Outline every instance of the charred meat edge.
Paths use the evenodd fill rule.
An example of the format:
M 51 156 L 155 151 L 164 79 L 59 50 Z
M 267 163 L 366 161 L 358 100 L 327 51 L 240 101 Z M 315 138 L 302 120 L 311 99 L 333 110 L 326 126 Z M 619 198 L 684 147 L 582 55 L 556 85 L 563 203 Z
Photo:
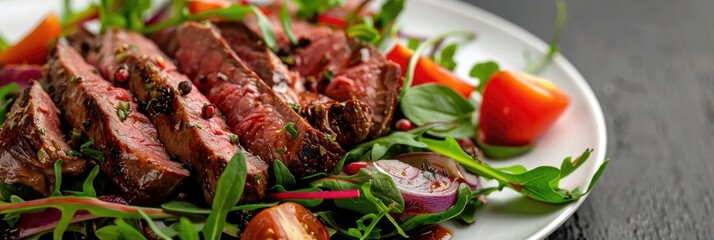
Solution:
M 258 202 L 265 194 L 268 178 L 267 174 L 268 168 L 267 164 L 254 155 L 245 152 L 215 108 L 195 87 L 186 76 L 176 71 L 176 66 L 149 40 L 138 34 L 116 29 L 107 31 L 97 42 L 102 43 L 96 56 L 102 56 L 94 63 L 107 79 L 111 79 L 115 84 L 129 89 L 140 103 L 141 108 L 157 127 L 160 139 L 169 154 L 175 156 L 195 174 L 207 203 L 211 203 L 216 190 L 218 179 L 233 155 L 238 152 L 244 152 L 248 168 L 248 175 L 245 185 L 244 193 L 241 198 L 241 203 Z M 88 59 L 95 59 L 90 52 Z M 126 75 L 119 75 L 120 71 L 125 71 Z
M 31 81 L 30 86 L 23 91 L 13 106 L 10 116 L 4 124 L 0 133 L 0 179 L 7 184 L 19 183 L 29 187 L 46 196 L 52 192 L 54 187 L 54 165 L 57 160 L 63 160 L 62 174 L 77 175 L 85 171 L 89 165 L 89 161 L 82 157 L 70 154 L 73 150 L 64 139 L 65 133 L 61 123 L 59 111 L 48 94 L 44 91 L 38 82 Z
M 95 73 L 96 69 L 87 64 L 75 50 L 68 46 L 58 45 L 52 50 L 50 58 L 45 68 L 45 83 L 54 101 L 63 111 L 65 118 L 72 127 L 83 130 L 84 134 L 94 142 L 92 147 L 103 152 L 103 159 L 99 159 L 102 171 L 134 202 L 150 204 L 160 202 L 168 197 L 183 180 L 189 176 L 189 172 L 178 163 L 171 161 L 163 146 L 157 139 L 157 131 L 147 117 L 137 111 L 138 107 L 133 101 L 131 93 L 123 89 L 114 87 Z
M 372 124 L 372 114 L 367 105 L 355 99 L 341 103 L 337 103 L 333 100 L 323 95 L 305 91 L 304 82 L 299 78 L 299 74 L 290 71 L 276 55 L 261 43 L 260 37 L 243 24 L 234 22 L 222 22 L 217 24 L 221 35 L 244 64 L 260 76 L 265 83 L 273 88 L 274 92 L 299 113 L 314 127 L 324 133 L 344 147 L 352 146 L 366 139 Z
M 175 55 L 182 71 L 189 76 L 201 91 L 224 113 L 233 133 L 239 135 L 241 143 L 252 153 L 271 163 L 276 160 L 283 162 L 296 177 L 308 176 L 320 172 L 330 172 L 344 152 L 338 144 L 330 141 L 327 136 L 311 126 L 285 103 L 253 72 L 242 63 L 220 35 L 214 26 L 190 22 L 177 29 L 178 48 Z
M 373 114 L 370 132 L 370 138 L 374 138 L 384 135 L 389 131 L 392 124 L 398 97 L 402 85 L 401 70 L 398 65 L 386 59 L 384 55 L 372 46 L 355 39 L 348 37 L 344 31 L 333 30 L 326 27 L 316 26 L 301 20 L 293 20 L 292 25 L 294 33 L 298 39 L 306 39 L 309 44 L 295 48 L 286 37 L 278 16 L 272 15 L 269 18 L 280 48 L 288 52 L 295 63 L 291 70 L 296 71 L 303 77 L 311 80 L 311 89 L 315 89 L 320 93 L 339 101 L 345 101 L 356 98 L 366 103 L 370 108 Z M 255 34 L 260 34 L 255 18 L 249 17 L 244 22 Z

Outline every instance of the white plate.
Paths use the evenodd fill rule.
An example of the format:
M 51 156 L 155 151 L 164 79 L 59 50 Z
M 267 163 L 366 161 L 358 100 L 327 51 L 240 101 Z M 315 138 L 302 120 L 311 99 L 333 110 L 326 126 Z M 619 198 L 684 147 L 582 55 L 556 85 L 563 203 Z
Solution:
M 530 153 L 521 157 L 504 161 L 489 161 L 492 165 L 501 166 L 519 164 L 525 165 L 528 169 L 541 165 L 559 166 L 564 157 L 580 155 L 586 148 L 595 148 L 589 161 L 560 184 L 565 188 L 586 188 L 590 178 L 604 160 L 606 149 L 606 131 L 603 115 L 599 104 L 592 91 L 578 71 L 562 56 L 558 55 L 550 65 L 544 69 L 540 75 L 549 79 L 566 91 L 571 98 L 571 104 L 568 109 L 551 130 L 538 140 L 536 148 Z M 406 32 L 428 35 L 451 30 L 470 30 L 478 33 L 478 40 L 461 48 L 457 56 L 460 66 L 456 72 L 461 76 L 467 77 L 468 67 L 477 61 L 495 60 L 505 69 L 522 69 L 526 65 L 522 54 L 527 50 L 535 55 L 547 51 L 547 45 L 536 37 L 515 25 L 479 8 L 458 1 L 410 0 L 401 20 Z M 571 204 L 557 206 L 545 204 L 522 198 L 513 191 L 505 190 L 491 195 L 487 204 L 478 211 L 476 224 L 469 226 L 451 223 L 445 225 L 454 232 L 455 239 L 543 239 L 555 230 L 576 211 L 585 198 Z M 16 40 L 25 34 L 40 18 L 53 9 L 59 9 L 59 1 L 11 1 L 0 1 L 0 32 L 11 40 Z

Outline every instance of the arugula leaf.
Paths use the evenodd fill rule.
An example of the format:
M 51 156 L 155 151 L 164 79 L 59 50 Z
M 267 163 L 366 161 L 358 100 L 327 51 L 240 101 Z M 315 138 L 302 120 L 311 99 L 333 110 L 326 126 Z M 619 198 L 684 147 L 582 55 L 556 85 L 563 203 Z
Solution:
M 407 66 L 406 73 L 402 90 L 399 97 L 400 101 L 409 90 L 412 84 L 415 71 L 417 63 L 419 59 L 427 48 L 432 47 L 436 44 L 444 40 L 445 38 L 453 36 L 461 36 L 466 38 L 471 39 L 475 37 L 472 32 L 462 31 L 452 31 L 443 33 L 430 38 L 425 41 L 417 47 L 410 58 Z
M 19 84 L 13 82 L 0 87 L 0 124 L 4 124 L 4 123 L 7 119 L 8 115 L 8 111 L 10 108 L 10 103 L 12 102 L 12 98 L 8 98 L 8 94 L 14 90 L 19 88 Z
M 307 19 L 311 19 L 316 17 L 316 16 L 325 12 L 329 9 L 343 4 L 345 3 L 345 0 L 294 0 L 298 7 L 297 16 L 301 18 Z
M 82 187 L 83 191 L 82 192 L 66 191 L 67 192 L 71 193 L 76 196 L 96 197 L 97 196 L 96 191 L 93 185 L 94 184 L 94 180 L 98 174 L 100 169 L 98 165 L 95 165 L 83 183 Z
M 420 141 L 427 144 L 429 149 L 435 152 L 442 154 L 451 158 L 458 162 L 468 170 L 485 178 L 497 180 L 500 186 L 506 186 L 518 192 L 527 197 L 544 202 L 557 204 L 571 202 L 576 200 L 588 192 L 583 192 L 576 188 L 570 191 L 558 188 L 558 183 L 562 177 L 560 169 L 549 166 L 541 166 L 526 172 L 516 174 L 494 168 L 484 163 L 477 161 L 463 151 L 455 139 L 448 137 L 444 140 L 438 140 L 420 137 Z M 587 149 L 584 154 L 579 157 L 579 161 L 585 161 L 592 149 Z M 580 163 L 576 166 L 580 166 L 583 163 Z M 567 173 L 573 170 L 566 170 Z M 594 185 L 593 181 L 590 186 Z
M 334 175 L 314 181 L 310 184 L 314 187 L 323 188 L 333 190 L 362 189 L 366 183 L 370 183 L 369 192 L 374 196 L 369 196 L 362 190 L 359 198 L 343 199 L 335 199 L 334 201 L 336 206 L 345 209 L 351 210 L 365 214 L 374 213 L 378 213 L 379 209 L 375 206 L 369 198 L 373 197 L 389 205 L 393 205 L 392 212 L 401 212 L 404 208 L 404 201 L 399 190 L 390 176 L 373 169 L 361 169 L 357 174 L 347 176 L 339 175 Z
M 433 122 L 449 122 L 459 124 L 457 128 L 446 132 L 432 131 L 429 133 L 436 136 L 469 137 L 473 137 L 475 131 L 471 119 L 475 109 L 468 100 L 464 99 L 462 95 L 456 92 L 449 87 L 437 84 L 425 84 L 414 87 L 402 97 L 400 106 L 404 115 L 416 125 L 423 125 Z
M 486 62 L 478 63 L 473 66 L 470 71 L 470 76 L 479 79 L 479 83 L 476 89 L 479 93 L 483 94 L 483 92 L 490 78 L 494 73 L 499 71 L 500 69 L 499 65 L 493 61 L 488 61 Z
M 530 144 L 522 146 L 501 146 L 491 145 L 484 143 L 480 138 L 476 138 L 479 147 L 483 150 L 485 156 L 492 159 L 506 159 L 522 155 L 529 152 L 533 149 L 533 145 Z
M 62 182 L 62 170 L 63 160 L 59 159 L 55 162 L 54 166 L 55 182 L 53 193 L 49 196 L 53 197 L 57 197 L 62 196 L 60 189 Z
M 551 39 L 549 43 L 549 47 L 548 51 L 542 58 L 537 61 L 533 62 L 529 62 L 525 70 L 530 73 L 535 73 L 539 72 L 549 63 L 550 63 L 555 56 L 559 51 L 559 44 L 560 38 L 564 29 L 567 18 L 567 8 L 564 0 L 556 0 L 557 17 L 556 28 Z
M 182 201 L 171 201 L 161 205 L 161 208 L 167 212 L 169 212 L 184 215 L 207 215 L 211 213 L 211 209 L 207 209 L 201 208 L 191 203 Z M 250 204 L 235 206 L 230 208 L 229 212 L 238 211 L 250 211 L 270 207 L 277 205 L 277 202 L 271 202 L 269 203 L 258 203 Z
M 237 204 L 244 190 L 244 185 L 247 175 L 247 168 L 244 154 L 241 152 L 235 154 L 229 162 L 219 178 L 216 193 L 212 205 L 212 210 L 207 219 L 203 229 L 203 235 L 205 239 L 210 240 L 219 239 L 223 228 L 225 224 L 225 219 L 230 209 Z
M 146 240 L 142 233 L 134 227 L 127 223 L 121 218 L 115 218 L 115 225 L 108 225 L 103 227 L 99 229 L 95 232 L 96 237 L 102 240 L 130 239 Z
M 153 219 L 152 219 L 145 213 L 141 210 L 138 210 L 138 212 L 144 220 L 149 226 L 149 227 L 152 231 L 155 234 L 160 238 L 167 240 L 171 240 L 171 238 L 165 235 L 165 233 L 160 229 L 158 227 L 155 223 Z
M 142 19 L 143 13 L 151 8 L 151 0 L 101 0 L 99 11 L 99 16 L 101 24 L 101 30 L 102 32 L 111 27 L 128 29 L 134 31 L 141 32 L 144 27 L 144 20 Z
M 286 35 L 290 41 L 293 46 L 294 46 L 298 45 L 298 41 L 294 34 L 292 30 L 291 17 L 288 11 L 287 4 L 283 4 L 280 13 L 280 20 L 284 31 Z
M 449 71 L 453 71 L 457 65 L 457 63 L 454 58 L 456 52 L 458 48 L 458 44 L 454 43 L 452 43 L 443 48 L 437 58 L 436 57 L 436 62 L 443 67 L 449 70 Z
M 275 160 L 273 164 L 273 172 L 275 176 L 276 185 L 280 185 L 285 187 L 288 188 L 292 187 L 295 185 L 296 181 L 294 176 L 290 171 L 281 161 L 277 160 Z
M 473 224 L 475 221 L 475 215 L 478 208 L 485 203 L 478 199 L 483 195 L 487 195 L 495 191 L 501 190 L 497 187 L 491 187 L 489 188 L 482 188 L 475 191 L 471 193 L 470 200 L 465 207 L 461 213 L 453 219 L 457 219 L 466 224 Z

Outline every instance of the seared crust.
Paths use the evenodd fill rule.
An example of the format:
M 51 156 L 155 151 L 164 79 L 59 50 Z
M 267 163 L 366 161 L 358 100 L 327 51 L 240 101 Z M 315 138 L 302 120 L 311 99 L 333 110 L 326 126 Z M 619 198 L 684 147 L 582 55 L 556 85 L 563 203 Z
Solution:
M 106 78 L 112 80 L 115 84 L 130 89 L 137 100 L 142 111 L 146 113 L 158 130 L 158 135 L 167 152 L 183 163 L 195 174 L 207 203 L 211 203 L 216 190 L 218 179 L 233 155 L 238 152 L 245 153 L 248 169 L 248 174 L 243 194 L 241 198 L 242 203 L 255 202 L 264 197 L 268 180 L 268 165 L 256 156 L 247 152 L 236 142 L 232 142 L 230 130 L 218 112 L 210 117 L 203 113 L 210 103 L 207 98 L 201 94 L 185 75 L 177 72 L 176 67 L 152 42 L 140 35 L 122 30 L 109 30 L 96 42 L 101 43 L 97 53 L 88 53 L 89 59 L 96 59 L 95 63 Z M 115 74 L 122 66 L 129 75 L 128 79 L 117 80 Z
M 45 195 L 49 195 L 53 191 L 54 185 L 54 165 L 57 160 L 63 160 L 62 174 L 76 175 L 81 173 L 90 165 L 88 160 L 78 156 L 71 156 L 66 153 L 73 149 L 64 141 L 65 133 L 62 127 L 58 110 L 49 96 L 36 81 L 31 81 L 29 87 L 25 89 L 13 106 L 10 116 L 4 124 L 0 133 L 0 179 L 7 184 L 17 183 L 25 185 Z
M 99 158 L 101 168 L 132 201 L 143 203 L 155 203 L 164 200 L 183 180 L 189 176 L 189 172 L 178 163 L 171 161 L 163 146 L 158 140 L 157 131 L 147 117 L 137 111 L 138 107 L 133 101 L 133 96 L 127 90 L 116 88 L 96 74 L 96 70 L 85 62 L 75 50 L 67 46 L 57 45 L 51 55 L 45 70 L 45 83 L 55 103 L 63 110 L 64 116 L 71 126 L 77 129 L 82 129 L 85 135 L 94 141 L 93 147 L 104 153 L 103 160 Z M 125 117 L 120 117 L 120 109 L 125 109 Z

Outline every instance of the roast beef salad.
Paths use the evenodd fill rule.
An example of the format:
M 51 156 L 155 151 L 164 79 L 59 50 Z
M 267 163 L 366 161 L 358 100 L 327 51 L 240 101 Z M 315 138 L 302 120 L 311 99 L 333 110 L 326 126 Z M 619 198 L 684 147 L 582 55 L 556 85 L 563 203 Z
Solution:
M 454 55 L 460 43 L 473 39 L 474 33 L 457 31 L 427 38 L 400 31 L 396 21 L 407 0 L 388 0 L 379 8 L 368 7 L 370 1 L 307 0 L 261 5 L 213 0 L 175 1 L 154 9 L 148 0 L 104 1 L 83 9 L 65 8 L 62 20 L 50 13 L 22 40 L 13 44 L 0 43 L 0 119 L 3 123 L 0 133 L 0 210 L 2 239 L 37 238 L 72 239 L 320 239 L 337 238 L 362 239 L 419 237 L 441 222 L 452 220 L 472 225 L 475 214 L 491 192 L 511 189 L 535 201 L 557 204 L 574 202 L 591 190 L 605 165 L 599 168 L 587 190 L 558 188 L 558 182 L 583 164 L 592 150 L 587 148 L 580 157 L 565 159 L 560 168 L 543 166 L 528 170 L 523 167 L 493 168 L 481 158 L 506 158 L 526 153 L 567 107 L 569 97 L 549 81 L 524 72 L 503 70 L 494 62 L 477 63 L 470 74 L 481 82 L 476 87 L 451 73 L 456 66 Z M 551 44 L 552 51 L 526 69 L 535 74 L 556 54 L 558 44 Z M 491 188 L 481 185 L 485 180 L 497 182 Z

